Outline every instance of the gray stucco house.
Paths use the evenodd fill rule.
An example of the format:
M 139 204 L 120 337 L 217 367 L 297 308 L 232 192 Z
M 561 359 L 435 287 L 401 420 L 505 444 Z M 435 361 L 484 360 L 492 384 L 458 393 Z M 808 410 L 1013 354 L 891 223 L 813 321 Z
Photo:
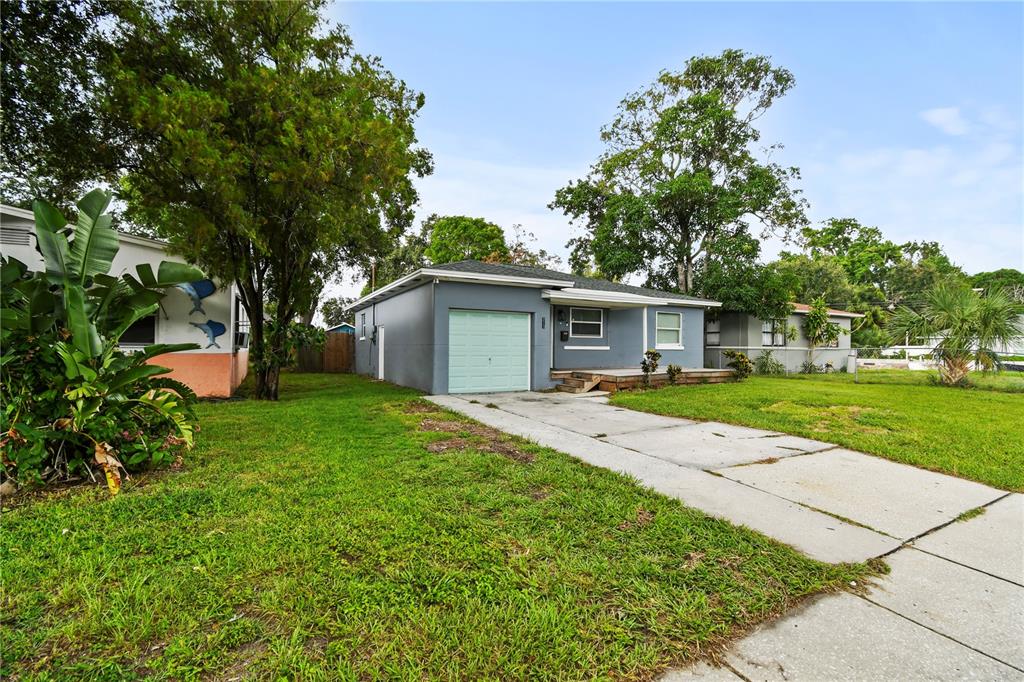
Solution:
M 436 394 L 549 389 L 559 383 L 552 375 L 552 370 L 637 368 L 646 349 L 655 348 L 662 354 L 662 366 L 672 363 L 684 368 L 704 368 L 704 310 L 720 307 L 718 302 L 533 267 L 466 261 L 422 268 L 356 301 L 349 308 L 355 316 L 355 372 Z
M 793 311 L 785 320 L 762 320 L 754 316 L 737 312 L 717 312 L 707 316 L 705 327 L 704 367 L 724 368 L 730 360 L 724 357 L 723 351 L 732 349 L 743 352 L 752 360 L 769 350 L 786 367 L 787 372 L 798 372 L 809 357 L 809 347 L 802 322 L 810 309 L 809 305 L 796 303 Z M 831 364 L 834 369 L 839 370 L 847 366 L 851 345 L 850 334 L 853 320 L 865 317 L 861 313 L 829 309 L 829 319 L 844 329 L 835 346 L 816 348 L 813 353 L 813 362 L 818 365 Z

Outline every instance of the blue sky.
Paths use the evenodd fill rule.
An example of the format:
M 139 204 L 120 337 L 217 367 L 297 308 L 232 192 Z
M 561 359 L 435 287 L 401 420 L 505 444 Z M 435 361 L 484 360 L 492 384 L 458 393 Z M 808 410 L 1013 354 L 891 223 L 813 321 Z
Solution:
M 738 48 L 768 56 L 794 73 L 797 86 L 761 120 L 762 142 L 786 145 L 774 159 L 802 169 L 800 186 L 811 205 L 810 218 L 851 217 L 880 228 L 891 240 L 937 239 L 968 272 L 1006 267 L 1024 268 L 1024 159 L 1021 128 L 1024 116 L 1024 7 L 1019 3 L 968 4 L 936 3 L 887 4 L 593 3 L 347 3 L 332 6 L 331 18 L 348 26 L 358 51 L 379 56 L 387 68 L 427 96 L 417 129 L 423 144 L 435 154 L 436 172 L 419 183 L 422 218 L 430 213 L 480 215 L 507 227 L 517 222 L 536 234 L 542 246 L 566 256 L 565 241 L 575 233 L 564 216 L 546 208 L 557 188 L 583 175 L 602 149 L 598 134 L 625 94 L 648 84 L 661 69 L 681 69 L 687 57 Z M 772 257 L 781 245 L 766 243 L 765 256 Z

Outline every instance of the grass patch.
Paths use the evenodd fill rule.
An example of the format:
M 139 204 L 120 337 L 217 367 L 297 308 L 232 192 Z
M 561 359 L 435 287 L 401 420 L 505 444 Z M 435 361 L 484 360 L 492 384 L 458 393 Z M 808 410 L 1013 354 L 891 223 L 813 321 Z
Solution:
M 980 516 L 986 513 L 987 508 L 985 506 L 981 506 L 966 511 L 960 514 L 954 521 L 961 522 L 967 521 Z
M 201 444 L 183 471 L 138 478 L 111 501 L 100 488 L 80 488 L 38 498 L 4 513 L 1 527 L 3 676 L 55 679 L 203 678 L 404 679 L 556 679 L 590 677 L 645 679 L 711 651 L 762 620 L 774 617 L 807 595 L 860 582 L 878 566 L 819 564 L 754 532 L 717 520 L 636 485 L 619 475 L 487 429 L 418 399 L 411 391 L 346 375 L 285 375 L 279 404 L 246 401 L 203 404 Z
M 997 390 L 995 383 L 982 390 L 951 388 L 933 385 L 925 372 L 875 370 L 861 373 L 861 383 L 854 383 L 850 375 L 799 375 L 788 377 L 753 377 L 746 382 L 697 386 L 673 387 L 650 391 L 616 393 L 611 399 L 614 405 L 666 415 L 717 421 L 767 429 L 817 439 L 920 467 L 964 477 L 1007 490 L 1024 491 L 1024 395 L 1016 392 L 1014 376 L 988 377 L 1006 383 L 1007 390 Z

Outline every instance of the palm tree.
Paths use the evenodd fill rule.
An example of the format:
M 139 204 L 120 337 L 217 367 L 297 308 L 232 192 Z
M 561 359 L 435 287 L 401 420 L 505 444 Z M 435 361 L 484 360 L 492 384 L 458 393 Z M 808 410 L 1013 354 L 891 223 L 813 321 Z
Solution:
M 1024 309 L 997 288 L 984 296 L 964 286 L 951 283 L 942 283 L 926 293 L 924 306 L 917 311 L 904 306 L 896 311 L 887 327 L 894 343 L 909 338 L 927 343 L 936 342 L 931 352 L 938 362 L 941 383 L 948 385 L 960 385 L 964 383 L 973 362 L 985 371 L 1002 369 L 995 347 L 1008 345 L 1013 339 L 1024 335 L 1020 317 Z

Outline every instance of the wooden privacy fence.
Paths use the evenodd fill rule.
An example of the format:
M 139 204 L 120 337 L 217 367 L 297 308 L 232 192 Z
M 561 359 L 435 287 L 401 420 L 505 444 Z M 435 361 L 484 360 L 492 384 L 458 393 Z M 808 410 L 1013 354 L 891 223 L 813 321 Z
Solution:
M 337 333 L 328 333 L 322 349 L 305 346 L 298 351 L 298 369 L 302 372 L 354 372 L 354 362 L 355 338 L 353 334 Z

